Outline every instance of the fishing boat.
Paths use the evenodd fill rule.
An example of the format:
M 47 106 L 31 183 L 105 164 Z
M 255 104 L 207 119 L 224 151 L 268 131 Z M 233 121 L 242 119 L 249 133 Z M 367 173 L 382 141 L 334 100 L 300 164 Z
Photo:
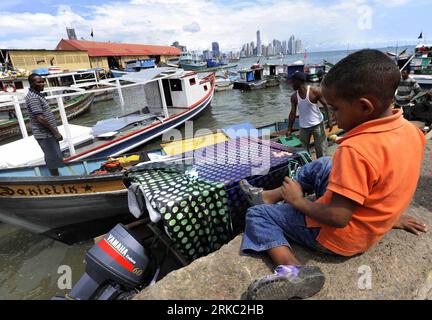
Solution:
M 0 142 L 17 136 L 21 133 L 20 128 L 15 112 L 15 108 L 11 106 L 11 102 L 7 103 L 4 102 L 0 104 Z M 64 106 L 68 119 L 73 119 L 89 111 L 93 102 L 95 95 L 93 94 L 83 94 L 66 101 Z M 24 121 L 28 130 L 32 127 L 29 119 L 28 112 L 25 106 L 25 102 L 21 101 L 20 103 L 24 117 Z M 53 107 L 53 112 L 57 120 L 60 120 L 60 115 L 58 106 Z
M 280 69 L 283 67 L 275 64 L 266 64 L 262 67 L 264 67 L 264 78 L 267 82 L 266 83 L 266 87 L 270 87 L 279 86 L 281 77 L 282 70 Z
M 227 63 L 223 61 L 212 58 L 213 59 L 208 59 L 206 60 L 207 66 L 207 68 L 221 67 L 222 66 L 227 65 Z
M 215 82 L 215 91 L 217 92 L 229 90 L 232 90 L 234 85 L 232 81 L 228 78 L 227 77 L 217 76 Z
M 125 69 L 124 71 L 120 70 L 112 69 L 110 71 L 114 78 L 120 78 L 125 75 L 126 75 L 130 72 L 139 72 L 142 70 L 144 70 L 152 68 L 156 68 L 156 60 L 154 59 L 137 59 L 133 60 L 127 61 L 125 63 Z
M 306 65 L 304 68 L 304 72 L 306 77 L 306 81 L 309 82 L 320 82 L 323 78 L 325 74 L 326 66 L 324 65 L 312 64 L 314 65 Z
M 127 191 L 123 185 L 121 172 L 92 175 L 92 171 L 98 171 L 107 160 L 107 158 L 88 161 L 84 161 L 68 164 L 59 169 L 61 176 L 54 177 L 49 175 L 49 170 L 44 166 L 36 166 L 12 169 L 0 170 L 0 221 L 23 228 L 37 234 L 42 234 L 54 239 L 69 243 L 85 240 L 97 233 L 111 227 L 119 221 L 124 220 L 129 217 L 129 213 L 127 201 Z
M 266 88 L 267 80 L 264 79 L 264 68 L 258 64 L 254 64 L 251 68 L 240 70 L 238 79 L 234 83 L 234 89 L 247 90 L 254 90 Z
M 210 105 L 214 95 L 215 82 L 213 73 L 201 78 L 194 72 L 187 72 L 181 69 L 165 68 L 157 68 L 130 73 L 121 79 L 132 84 L 123 87 L 143 86 L 145 92 L 142 107 L 135 112 L 119 117 L 100 121 L 92 128 L 75 126 L 80 129 L 92 131 L 90 137 L 85 143 L 69 146 L 69 151 L 64 151 L 65 162 L 69 162 L 92 158 L 103 158 L 121 155 L 139 147 L 160 136 L 166 132 L 183 124 L 187 121 L 197 116 Z M 0 154 L 18 149 L 4 144 L 0 149 Z M 34 148 L 35 140 L 20 141 L 25 142 L 28 148 Z M 36 160 L 31 154 L 33 164 L 43 160 L 43 156 Z M 59 97 L 70 96 L 71 94 L 57 96 Z M 121 90 L 114 86 L 113 90 Z M 15 157 L 12 153 L 9 157 Z
M 201 70 L 207 68 L 207 62 L 200 61 L 196 59 L 194 59 L 192 53 L 187 52 L 183 52 L 180 56 L 179 61 L 179 67 L 183 69 L 183 70 L 192 71 Z
M 305 63 L 303 61 L 299 60 L 289 64 L 284 64 L 283 67 L 283 73 L 284 77 L 290 80 L 295 73 L 298 72 L 304 72 Z
M 101 81 L 109 78 L 109 74 L 107 74 L 103 68 L 95 68 L 91 69 L 86 69 L 80 70 L 73 72 L 66 72 L 55 74 L 51 74 L 43 76 L 45 80 L 46 86 L 48 88 L 64 87 L 81 88 L 87 90 L 95 89 L 100 88 L 108 88 Z M 94 94 L 93 104 L 101 102 L 110 101 L 114 99 L 112 91 L 99 91 Z
M 432 89 L 432 44 L 428 45 L 423 44 L 416 46 L 414 54 L 415 56 L 411 63 L 412 72 L 411 77 L 416 80 L 423 89 Z

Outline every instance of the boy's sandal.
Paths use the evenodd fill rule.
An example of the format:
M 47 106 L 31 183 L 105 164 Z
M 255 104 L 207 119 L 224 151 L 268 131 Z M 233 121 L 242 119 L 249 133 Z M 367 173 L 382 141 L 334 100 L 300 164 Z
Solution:
M 255 186 L 250 185 L 248 181 L 244 179 L 239 182 L 239 184 L 240 188 L 245 196 L 248 202 L 252 205 L 257 205 L 264 204 L 264 202 L 262 196 L 263 188 L 253 187 Z

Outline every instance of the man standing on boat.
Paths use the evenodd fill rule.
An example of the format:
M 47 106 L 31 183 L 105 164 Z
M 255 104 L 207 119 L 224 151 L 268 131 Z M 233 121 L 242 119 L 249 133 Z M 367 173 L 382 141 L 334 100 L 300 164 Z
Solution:
M 412 100 L 421 90 L 421 88 L 415 79 L 409 77 L 409 72 L 408 68 L 404 68 L 401 73 L 401 78 L 395 97 L 395 102 L 398 107 L 407 106 Z
M 332 123 L 326 102 L 322 96 L 320 88 L 316 87 L 306 86 L 306 77 L 304 73 L 300 72 L 296 72 L 292 78 L 293 84 L 293 88 L 296 92 L 291 95 L 291 111 L 289 117 L 287 136 L 291 136 L 298 108 L 299 112 L 300 128 L 300 133 L 299 137 L 302 144 L 302 147 L 310 153 L 310 143 L 311 137 L 313 134 L 316 153 L 316 157 L 319 158 L 327 155 L 327 140 L 324 125 L 324 118 L 317 104 L 319 100 L 322 103 L 329 118 L 328 123 L 329 130 L 332 130 Z
M 28 79 L 30 86 L 29 91 L 25 99 L 32 126 L 32 131 L 35 138 L 44 152 L 46 165 L 49 169 L 51 175 L 58 176 L 59 174 L 58 168 L 63 166 L 63 156 L 60 147 L 59 141 L 63 140 L 62 135 L 58 131 L 55 117 L 50 106 L 45 98 L 41 93 L 44 89 L 44 80 L 39 74 L 31 74 Z

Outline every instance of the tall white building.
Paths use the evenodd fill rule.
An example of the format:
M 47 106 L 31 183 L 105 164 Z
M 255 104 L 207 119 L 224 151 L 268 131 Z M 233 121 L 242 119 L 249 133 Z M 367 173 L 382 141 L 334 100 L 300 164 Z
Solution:
M 288 49 L 290 54 L 295 54 L 295 37 L 296 36 L 292 35 L 289 40 L 288 43 Z
M 261 45 L 262 46 L 260 34 L 260 32 L 258 29 L 257 34 L 257 56 L 261 56 L 262 54 L 262 49 Z
M 303 52 L 303 50 L 302 41 L 298 39 L 295 42 L 295 53 L 297 54 Z

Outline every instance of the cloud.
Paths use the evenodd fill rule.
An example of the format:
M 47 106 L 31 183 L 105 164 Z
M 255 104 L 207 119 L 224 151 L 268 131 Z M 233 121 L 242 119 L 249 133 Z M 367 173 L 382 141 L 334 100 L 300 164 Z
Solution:
M 184 25 L 183 28 L 183 30 L 187 32 L 196 33 L 200 31 L 201 30 L 200 25 L 196 22 L 195 21 L 188 25 Z
M 326 1 L 308 0 L 242 0 L 238 1 L 218 0 L 139 0 L 120 1 L 114 2 L 107 1 L 97 5 L 89 5 L 83 10 L 67 4 L 59 5 L 56 13 L 19 13 L 9 12 L 0 6 L 0 29 L 4 31 L 0 36 L 0 47 L 13 48 L 42 48 L 53 49 L 61 39 L 66 37 L 66 27 L 76 28 L 78 38 L 84 37 L 90 40 L 90 33 L 93 28 L 96 41 L 117 41 L 125 43 L 138 43 L 168 45 L 177 40 L 190 49 L 209 49 L 213 41 L 218 41 L 223 51 L 238 50 L 243 43 L 256 41 L 256 30 L 260 30 L 263 43 L 267 44 L 274 39 L 286 40 L 293 34 L 302 39 L 306 48 L 333 48 L 337 46 L 345 48 L 347 44 L 371 42 L 383 39 L 383 30 L 374 29 L 374 14 L 372 18 L 372 30 L 359 29 L 359 7 L 367 5 L 373 9 L 387 5 L 400 6 L 413 2 L 409 0 L 355 0 L 351 1 L 333 0 Z M 409 33 L 402 25 L 402 31 L 392 27 L 395 39 L 402 38 Z M 380 14 L 391 15 L 391 7 Z

